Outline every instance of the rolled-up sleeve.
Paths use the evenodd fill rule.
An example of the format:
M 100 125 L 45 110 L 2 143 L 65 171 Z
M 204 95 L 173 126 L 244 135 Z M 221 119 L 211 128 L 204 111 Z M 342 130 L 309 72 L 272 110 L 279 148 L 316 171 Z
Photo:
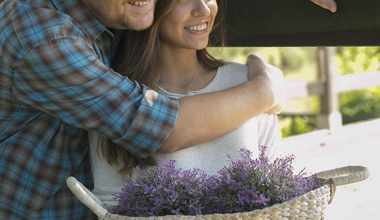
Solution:
M 178 101 L 170 99 L 117 73 L 102 63 L 96 50 L 90 42 L 80 38 L 54 38 L 37 45 L 25 53 L 20 61 L 15 67 L 13 78 L 13 92 L 18 101 L 48 113 L 68 124 L 82 128 L 110 139 L 118 145 L 123 147 L 135 155 L 141 157 L 147 157 L 158 149 L 168 137 L 172 130 L 176 121 L 178 112 Z

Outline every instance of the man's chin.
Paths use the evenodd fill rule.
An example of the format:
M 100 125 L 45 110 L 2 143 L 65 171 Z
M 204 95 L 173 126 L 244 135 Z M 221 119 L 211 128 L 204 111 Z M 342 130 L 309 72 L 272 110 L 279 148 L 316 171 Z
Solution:
M 153 21 L 153 16 L 149 17 L 146 17 L 138 20 L 136 19 L 135 21 L 135 19 L 131 21 L 132 20 L 125 20 L 125 22 L 123 24 L 123 29 L 128 29 L 136 31 L 142 31 L 147 29 L 152 25 Z

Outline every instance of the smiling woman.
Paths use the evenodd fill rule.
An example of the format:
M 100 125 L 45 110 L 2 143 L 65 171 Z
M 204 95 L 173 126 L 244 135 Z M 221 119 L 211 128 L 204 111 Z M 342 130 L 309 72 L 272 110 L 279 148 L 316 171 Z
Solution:
M 212 57 L 207 51 L 208 44 L 215 44 L 215 39 L 224 43 L 224 24 L 225 0 L 158 0 L 156 8 L 155 19 L 151 27 L 142 32 L 126 31 L 114 60 L 113 69 L 129 78 L 156 90 L 169 98 L 183 100 L 196 95 L 203 95 L 229 88 L 248 82 L 247 66 L 240 63 L 231 63 Z M 136 166 L 147 169 L 156 163 L 155 158 L 163 156 L 163 162 L 171 159 L 176 160 L 179 167 L 185 169 L 199 168 L 210 174 L 214 174 L 228 163 L 224 155 L 229 155 L 233 158 L 238 157 L 240 148 L 245 147 L 258 155 L 258 146 L 268 146 L 268 156 L 273 155 L 280 139 L 277 116 L 273 114 L 262 114 L 249 120 L 234 130 L 230 132 L 201 144 L 192 143 L 188 148 L 173 152 L 166 153 L 156 152 L 146 159 L 137 158 L 127 151 L 108 140 L 90 133 L 90 148 L 93 174 L 95 185 L 93 192 L 103 203 L 113 207 L 116 203 L 112 195 L 117 193 L 121 190 L 124 178 L 133 178 L 137 177 Z M 282 75 L 281 71 L 272 66 L 266 65 L 271 73 Z M 218 33 L 218 38 L 209 39 L 210 35 L 214 31 Z M 203 129 L 211 130 L 207 124 Z M 230 119 L 236 121 L 239 117 L 234 117 Z

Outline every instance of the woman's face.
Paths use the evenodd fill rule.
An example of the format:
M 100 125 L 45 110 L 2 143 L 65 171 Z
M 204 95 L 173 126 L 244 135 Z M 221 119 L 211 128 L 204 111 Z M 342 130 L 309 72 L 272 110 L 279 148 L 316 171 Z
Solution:
M 217 12 L 218 11 L 217 0 L 177 0 L 177 3 L 167 16 L 164 17 L 160 24 L 160 41 L 162 46 L 170 47 L 168 49 L 177 49 L 181 48 L 183 49 L 200 50 L 204 48 L 208 45 L 209 35 L 212 29 Z

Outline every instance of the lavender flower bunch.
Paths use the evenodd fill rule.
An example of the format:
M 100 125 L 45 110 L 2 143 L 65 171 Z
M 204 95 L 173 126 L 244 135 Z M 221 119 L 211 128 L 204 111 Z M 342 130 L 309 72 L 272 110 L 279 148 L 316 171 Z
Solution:
M 214 191 L 210 193 L 213 197 L 208 197 L 213 201 L 210 205 L 204 209 L 204 213 L 231 213 L 249 211 L 270 206 L 277 203 L 281 203 L 303 194 L 315 188 L 315 176 L 308 176 L 304 169 L 297 174 L 293 173 L 292 161 L 296 158 L 292 155 L 278 158 L 272 162 L 264 155 L 268 148 L 263 145 L 260 149 L 260 156 L 256 159 L 252 159 L 252 152 L 245 148 L 240 149 L 241 159 L 236 161 L 229 157 L 231 162 L 229 166 L 220 170 L 216 176 L 216 187 L 212 187 Z
M 122 190 L 122 194 L 115 196 L 118 201 L 117 214 L 129 216 L 153 216 L 176 215 L 195 215 L 200 214 L 203 207 L 204 196 L 207 195 L 207 185 L 209 176 L 199 169 L 185 170 L 175 168 L 175 160 L 171 160 L 160 166 L 156 166 L 147 170 L 139 171 L 141 174 L 133 181 L 126 181 L 126 185 Z
M 250 211 L 270 206 L 277 203 L 281 203 L 314 189 L 315 185 L 315 176 L 308 176 L 304 169 L 296 175 L 293 171 L 292 163 L 295 158 L 292 156 L 280 157 L 271 162 L 265 154 L 268 148 L 261 146 L 259 158 L 252 159 L 252 152 L 245 148 L 240 149 L 240 159 L 235 161 L 230 157 L 230 164 L 222 169 L 215 175 L 209 176 L 199 169 L 183 170 L 175 167 L 175 161 L 171 160 L 161 166 L 157 166 L 150 169 L 141 171 L 136 180 L 126 182 L 121 194 L 117 196 L 118 203 L 117 214 L 129 216 L 159 216 L 175 214 L 184 215 L 191 215 L 221 213 L 230 213 Z

